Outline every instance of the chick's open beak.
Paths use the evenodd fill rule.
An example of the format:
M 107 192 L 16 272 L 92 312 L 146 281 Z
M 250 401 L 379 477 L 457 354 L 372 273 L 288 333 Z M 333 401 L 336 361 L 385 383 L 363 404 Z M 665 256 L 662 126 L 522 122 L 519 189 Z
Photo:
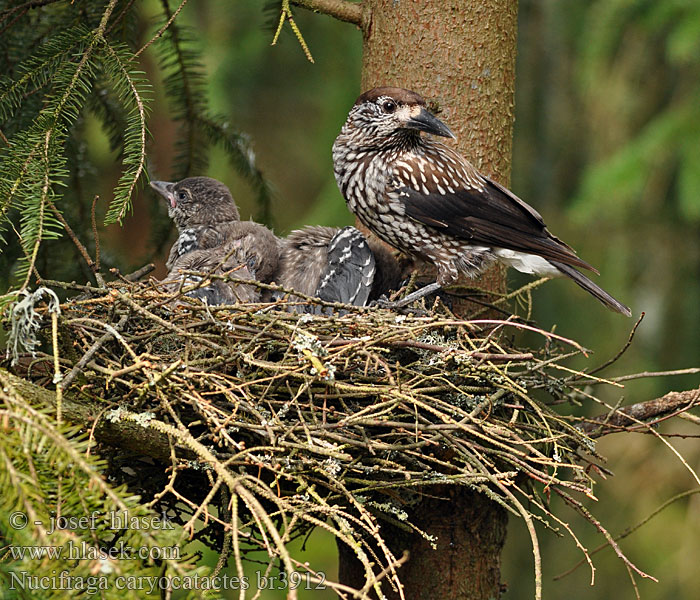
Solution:
M 173 189 L 173 183 L 164 181 L 151 181 L 150 186 L 164 198 L 166 199 L 172 208 L 176 208 L 176 202 L 175 195 Z

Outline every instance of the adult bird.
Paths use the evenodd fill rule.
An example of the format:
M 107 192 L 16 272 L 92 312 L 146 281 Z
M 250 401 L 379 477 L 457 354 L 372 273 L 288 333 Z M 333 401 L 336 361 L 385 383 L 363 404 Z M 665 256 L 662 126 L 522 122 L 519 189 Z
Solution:
M 525 273 L 549 276 L 567 276 L 609 308 L 631 317 L 630 310 L 576 269 L 583 268 L 597 273 L 596 269 L 578 257 L 573 249 L 550 233 L 538 212 L 507 189 L 484 175 L 453 149 L 422 133 L 451 138 L 455 137 L 450 128 L 427 110 L 425 100 L 417 93 L 403 88 L 380 87 L 368 91 L 359 96 L 333 146 L 334 173 L 340 190 L 349 208 L 367 228 L 393 247 L 434 264 L 437 268 L 437 281 L 414 292 L 390 306 L 403 306 L 456 281 L 460 273 L 475 277 L 497 261 Z

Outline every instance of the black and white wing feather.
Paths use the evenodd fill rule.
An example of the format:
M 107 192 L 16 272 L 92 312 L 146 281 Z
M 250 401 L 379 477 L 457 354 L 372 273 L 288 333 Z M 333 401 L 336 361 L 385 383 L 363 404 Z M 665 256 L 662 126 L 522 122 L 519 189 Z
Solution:
M 375 261 L 374 256 L 363 234 L 354 227 L 346 227 L 339 230 L 332 239 L 328 247 L 328 255 L 326 267 L 321 275 L 316 294 L 320 299 L 331 302 L 339 302 L 361 306 L 366 305 L 373 284 L 375 273 Z

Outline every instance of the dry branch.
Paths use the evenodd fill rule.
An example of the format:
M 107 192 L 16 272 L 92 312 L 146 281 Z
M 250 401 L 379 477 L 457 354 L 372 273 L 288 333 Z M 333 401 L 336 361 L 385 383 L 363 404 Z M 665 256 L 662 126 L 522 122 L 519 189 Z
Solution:
M 634 404 L 594 418 L 583 425 L 583 429 L 588 436 L 597 437 L 613 433 L 638 429 L 646 429 L 650 422 L 673 413 L 683 412 L 695 406 L 700 405 L 700 388 L 696 389 L 678 392 L 670 392 L 660 398 Z
M 345 0 L 292 0 L 292 4 L 310 10 L 328 15 L 342 21 L 348 22 L 361 27 L 362 19 L 362 4 Z

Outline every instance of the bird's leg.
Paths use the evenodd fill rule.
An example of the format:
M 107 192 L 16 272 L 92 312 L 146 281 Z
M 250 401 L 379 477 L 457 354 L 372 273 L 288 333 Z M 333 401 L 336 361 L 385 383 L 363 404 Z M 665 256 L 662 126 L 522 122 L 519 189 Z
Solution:
M 392 302 L 380 299 L 381 300 L 376 301 L 376 305 L 382 308 L 395 309 L 404 307 L 411 303 L 437 291 L 443 287 L 437 281 L 412 292 L 403 298 L 399 300 Z

